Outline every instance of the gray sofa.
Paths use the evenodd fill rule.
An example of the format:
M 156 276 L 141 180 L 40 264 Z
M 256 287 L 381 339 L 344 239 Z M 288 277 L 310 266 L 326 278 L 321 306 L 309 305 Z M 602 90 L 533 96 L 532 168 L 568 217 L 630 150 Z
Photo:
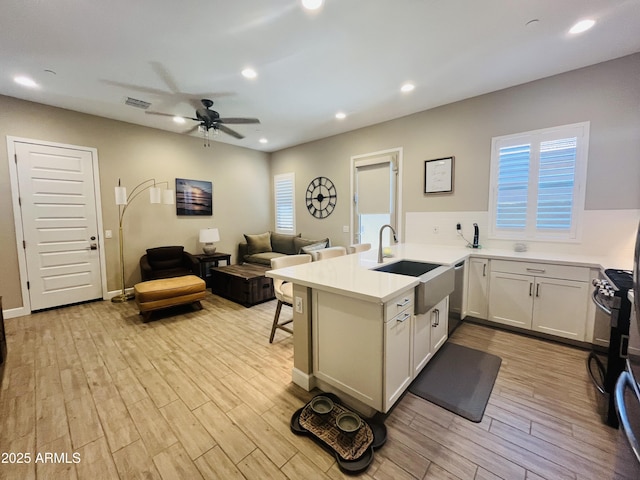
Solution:
M 291 255 L 310 252 L 331 246 L 329 238 L 317 240 L 302 238 L 301 234 L 295 235 L 280 234 L 273 232 L 267 232 L 259 235 L 252 235 L 244 234 L 246 242 L 239 243 L 238 256 L 238 263 L 250 263 L 270 266 L 271 259 L 286 255 Z

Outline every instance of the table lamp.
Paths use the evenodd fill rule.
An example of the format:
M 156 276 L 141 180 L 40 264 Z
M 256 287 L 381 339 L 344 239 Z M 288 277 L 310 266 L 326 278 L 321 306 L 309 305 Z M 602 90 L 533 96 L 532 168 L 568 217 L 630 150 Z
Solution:
M 220 241 L 219 232 L 218 228 L 209 228 L 205 229 L 200 229 L 199 240 L 203 245 L 203 252 L 208 255 L 215 254 L 216 248 L 212 243 Z

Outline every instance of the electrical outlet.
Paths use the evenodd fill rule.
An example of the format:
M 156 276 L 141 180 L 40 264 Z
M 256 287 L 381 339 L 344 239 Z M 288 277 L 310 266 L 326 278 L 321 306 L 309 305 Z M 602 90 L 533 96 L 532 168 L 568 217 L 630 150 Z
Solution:
M 105 230 L 105 238 L 108 239 L 112 238 L 112 231 L 110 230 Z
M 302 314 L 303 312 L 303 305 L 302 298 L 297 296 L 296 298 L 295 296 L 295 311 L 298 313 Z
M 348 225 L 344 225 L 346 226 L 343 226 L 343 233 L 349 233 L 350 230 Z
M 434 225 L 432 230 L 433 234 L 439 234 L 439 227 L 438 225 Z

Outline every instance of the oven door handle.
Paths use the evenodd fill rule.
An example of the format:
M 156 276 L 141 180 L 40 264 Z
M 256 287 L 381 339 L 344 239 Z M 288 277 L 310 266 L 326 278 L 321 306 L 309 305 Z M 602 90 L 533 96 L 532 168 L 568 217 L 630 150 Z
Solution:
M 638 387 L 631 373 L 625 370 L 620 375 L 616 383 L 615 392 L 615 398 L 616 410 L 620 421 L 620 425 L 633 452 L 639 463 L 640 461 L 640 445 L 632 429 L 629 418 L 626 406 L 624 402 L 624 393 L 626 388 L 630 387 L 634 394 L 635 400 L 640 402 L 640 398 L 638 398 Z
M 600 310 L 601 310 L 608 315 L 611 315 L 612 311 L 598 300 L 597 297 L 598 290 L 596 289 L 595 289 L 592 294 L 592 300 Z

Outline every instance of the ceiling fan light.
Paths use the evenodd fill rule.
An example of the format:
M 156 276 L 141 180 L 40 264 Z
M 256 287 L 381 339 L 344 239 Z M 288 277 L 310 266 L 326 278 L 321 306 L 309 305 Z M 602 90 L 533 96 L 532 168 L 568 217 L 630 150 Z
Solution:
M 335 118 L 340 120 L 346 118 L 346 114 L 343 112 L 339 112 L 335 114 Z

